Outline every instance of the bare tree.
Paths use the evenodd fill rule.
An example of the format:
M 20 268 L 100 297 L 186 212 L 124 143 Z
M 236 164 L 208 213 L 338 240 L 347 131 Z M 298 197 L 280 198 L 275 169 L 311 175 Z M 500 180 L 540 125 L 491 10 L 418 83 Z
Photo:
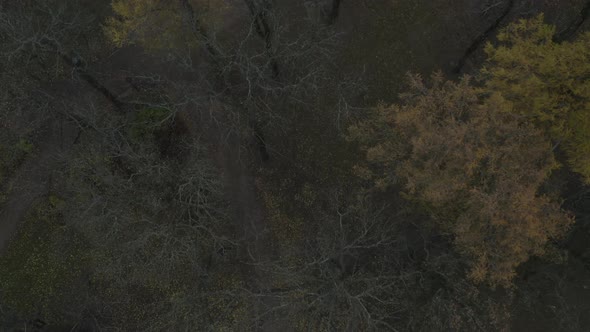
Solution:
M 386 214 L 384 209 L 373 206 L 364 197 L 358 200 L 347 198 L 342 193 L 326 192 L 321 201 L 329 203 L 325 210 L 314 210 L 318 217 L 306 232 L 299 245 L 281 247 L 277 259 L 253 263 L 269 275 L 276 285 L 254 293 L 267 308 L 259 313 L 260 320 L 267 320 L 279 317 L 288 317 L 291 325 L 303 330 L 326 330 L 359 331 L 395 330 L 401 320 L 399 313 L 406 310 L 400 295 L 405 292 L 405 283 L 414 278 L 412 272 L 404 267 L 404 263 L 395 255 L 400 252 L 398 228 L 400 224 Z M 262 299 L 273 299 L 264 303 Z
M 221 301 L 227 310 L 216 313 L 224 317 L 219 323 L 230 324 L 226 319 L 234 306 L 226 303 L 236 300 L 237 293 L 231 293 L 231 287 L 215 288 L 217 280 L 231 279 L 236 268 L 218 263 L 220 254 L 236 246 L 223 195 L 223 184 L 219 174 L 208 159 L 207 152 L 200 143 L 171 130 L 177 130 L 173 118 L 167 118 L 166 109 L 148 109 L 129 121 L 118 115 L 87 110 L 77 113 L 78 121 L 87 125 L 74 157 L 65 161 L 63 179 L 67 183 L 68 205 L 65 215 L 66 222 L 86 236 L 93 249 L 96 264 L 92 279 L 99 289 L 109 289 L 119 295 L 96 295 L 94 300 L 100 303 L 98 312 L 108 317 L 112 327 L 127 328 L 133 327 L 153 331 L 165 329 L 191 329 L 200 321 L 204 330 L 216 321 L 214 312 L 218 307 L 211 306 L 210 301 Z M 139 305 L 139 296 L 144 293 L 155 301 L 141 310 L 146 319 L 128 318 L 129 311 Z M 163 150 L 167 143 L 158 139 L 169 135 L 180 135 L 175 143 L 180 149 L 172 152 Z M 203 321 L 203 315 L 213 317 L 211 321 Z M 122 300 L 120 294 L 134 293 Z M 133 293 L 137 286 L 144 290 Z

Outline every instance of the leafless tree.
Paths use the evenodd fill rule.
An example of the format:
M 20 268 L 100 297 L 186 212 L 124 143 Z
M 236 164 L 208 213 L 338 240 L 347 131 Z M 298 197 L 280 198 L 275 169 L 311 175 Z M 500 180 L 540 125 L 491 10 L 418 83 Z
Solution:
M 233 301 L 226 289 L 213 289 L 207 285 L 217 278 L 223 278 L 215 264 L 220 252 L 236 246 L 222 193 L 223 185 L 219 174 L 208 160 L 207 153 L 199 143 L 187 137 L 176 142 L 181 150 L 164 158 L 156 137 L 157 131 L 170 126 L 173 119 L 164 119 L 149 123 L 138 119 L 127 122 L 116 115 L 86 110 L 76 113 L 79 123 L 85 123 L 87 128 L 81 138 L 75 157 L 67 160 L 62 179 L 68 183 L 67 189 L 69 206 L 65 216 L 66 222 L 86 236 L 97 260 L 93 279 L 123 293 L 135 287 L 144 287 L 156 297 L 155 302 L 146 307 L 145 312 L 155 315 L 140 322 L 130 320 L 129 324 L 141 323 L 142 329 L 155 331 L 165 329 L 192 329 L 197 321 L 204 322 L 200 317 L 207 314 L 210 301 Z M 102 313 L 116 315 L 119 300 L 106 297 L 102 305 L 108 310 Z M 139 304 L 129 303 L 130 308 Z M 124 301 L 133 301 L 132 297 Z
M 395 331 L 401 319 L 399 314 L 407 309 L 400 295 L 406 292 L 406 283 L 415 278 L 410 270 L 406 269 L 402 261 L 396 257 L 399 247 L 398 223 L 384 213 L 384 209 L 373 206 L 363 198 L 358 201 L 346 200 L 341 194 L 328 193 L 330 205 L 323 211 L 315 211 L 319 216 L 316 226 L 309 230 L 300 246 L 283 249 L 276 260 L 254 262 L 256 266 L 269 274 L 276 283 L 274 287 L 253 292 L 267 308 L 258 314 L 261 321 L 279 317 L 289 317 L 291 324 L 305 330 L 377 331 L 386 330 Z

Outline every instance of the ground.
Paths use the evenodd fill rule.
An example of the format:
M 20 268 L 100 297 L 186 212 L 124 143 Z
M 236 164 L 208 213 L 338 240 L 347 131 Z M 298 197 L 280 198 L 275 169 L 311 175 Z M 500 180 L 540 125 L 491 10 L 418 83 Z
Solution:
M 487 0 L 397 1 L 385 0 L 363 1 L 348 1 L 344 0 L 333 29 L 342 34 L 342 52 L 334 56 L 334 67 L 337 71 L 352 73 L 366 79 L 367 91 L 358 93 L 364 105 L 374 105 L 379 102 L 394 102 L 403 87 L 405 72 L 410 71 L 427 75 L 434 70 L 440 70 L 454 77 L 453 69 L 466 51 L 502 12 L 502 6 L 495 6 L 496 2 Z M 11 190 L 0 211 L 0 251 L 4 250 L 17 231 L 26 214 L 36 201 L 47 195 L 51 186 L 51 175 L 60 168 L 58 155 L 67 153 L 74 143 L 78 129 L 65 121 L 57 120 L 48 124 L 37 133 L 33 152 L 20 166 L 10 181 Z M 205 136 L 215 155 L 214 159 L 225 176 L 227 189 L 235 208 L 235 225 L 254 254 L 264 261 L 273 255 L 268 235 L 269 224 L 256 189 L 253 169 L 261 162 L 248 157 L 235 158 L 244 151 L 236 134 L 227 136 L 228 128 L 210 130 Z M 132 87 L 124 78 L 127 73 L 155 65 L 139 48 L 126 47 L 90 65 L 96 66 L 96 72 L 117 73 L 103 78 L 106 86 L 124 99 Z M 499 27 L 520 17 L 527 17 L 545 11 L 548 21 L 556 23 L 559 31 L 566 30 L 570 23 L 578 16 L 585 3 L 579 0 L 520 1 L 514 1 L 513 7 Z M 200 110 L 187 106 L 180 114 L 187 122 L 194 134 L 202 136 L 203 118 Z M 295 13 L 289 16 L 297 21 L 306 14 L 302 3 L 284 0 L 275 4 L 280 12 Z M 63 84 L 60 94 L 69 93 L 74 99 L 92 93 L 89 87 L 80 82 L 74 86 Z M 462 72 L 471 74 L 481 62 L 483 45 L 478 45 L 467 60 Z M 276 331 L 283 321 L 268 322 L 267 331 Z M 254 270 L 262 288 L 269 287 L 260 271 Z M 228 30 L 244 17 L 223 21 Z M 522 329 L 522 321 L 515 321 L 515 330 Z M 576 296 L 571 289 L 566 289 L 567 296 Z M 493 40 L 493 31 L 486 40 Z M 151 68 L 155 73 L 163 68 Z M 226 143 L 221 137 L 231 137 Z M 290 331 L 283 325 L 279 330 Z M 236 254 L 246 256 L 246 251 Z M 252 141 L 249 148 L 256 145 Z

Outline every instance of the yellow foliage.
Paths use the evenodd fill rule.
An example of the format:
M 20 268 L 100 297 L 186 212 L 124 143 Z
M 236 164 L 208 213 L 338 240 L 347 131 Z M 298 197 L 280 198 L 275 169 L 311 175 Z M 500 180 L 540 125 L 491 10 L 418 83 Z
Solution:
M 581 174 L 590 184 L 590 33 L 586 33 L 573 42 L 557 43 L 553 41 L 555 27 L 544 24 L 542 15 L 533 19 L 520 21 L 507 27 L 497 36 L 500 43 L 496 48 L 489 43 L 486 48 L 488 63 L 482 71 L 485 81 L 485 92 L 499 92 L 514 105 L 510 111 L 522 116 L 526 120 L 541 128 L 556 142 L 561 142 L 572 169 Z
M 154 0 L 113 0 L 112 7 L 115 16 L 108 19 L 105 28 L 105 32 L 109 39 L 118 46 L 136 44 L 151 50 L 164 50 L 196 47 L 204 36 L 195 33 L 195 23 L 200 30 L 205 25 L 213 25 L 222 18 L 224 13 L 230 6 L 223 0 L 208 1 L 202 0 L 186 0 L 191 7 L 192 13 L 186 7 L 182 6 L 182 1 Z M 191 21 L 192 17 L 196 21 Z
M 181 19 L 180 14 L 180 7 L 172 5 L 178 2 L 167 2 L 156 0 L 113 0 L 112 5 L 113 11 L 117 17 L 108 19 L 105 29 L 108 37 L 118 46 L 137 43 L 143 46 L 156 48 L 170 46 L 166 44 L 177 38 L 173 35 L 179 33 Z

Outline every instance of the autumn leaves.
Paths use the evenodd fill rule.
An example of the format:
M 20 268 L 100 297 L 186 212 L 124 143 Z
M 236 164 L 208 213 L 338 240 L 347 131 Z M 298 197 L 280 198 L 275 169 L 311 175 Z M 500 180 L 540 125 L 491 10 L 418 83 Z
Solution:
M 538 193 L 540 186 L 559 165 L 554 155 L 556 142 L 562 142 L 569 168 L 590 180 L 590 125 L 588 63 L 590 35 L 585 35 L 572 43 L 557 44 L 552 41 L 554 28 L 543 24 L 542 16 L 528 21 L 521 21 L 506 28 L 499 36 L 500 47 L 487 46 L 488 61 L 481 74 L 481 84 L 472 82 L 467 76 L 457 83 L 444 80 L 441 74 L 435 74 L 427 85 L 419 76 L 409 76 L 410 88 L 399 105 L 377 107 L 368 118 L 350 128 L 349 137 L 359 142 L 366 153 L 367 164 L 358 167 L 359 174 L 373 181 L 375 187 L 383 189 L 396 185 L 411 200 L 420 202 L 431 214 L 432 223 L 454 239 L 455 249 L 469 259 L 469 278 L 476 282 L 509 286 L 518 266 L 534 255 L 542 255 L 550 240 L 562 237 L 573 220 L 557 203 Z
M 550 241 L 562 237 L 574 220 L 557 203 L 539 193 L 539 189 L 561 162 L 590 182 L 590 67 L 590 34 L 583 35 L 573 42 L 555 43 L 555 28 L 544 24 L 543 16 L 511 24 L 498 35 L 499 45 L 485 47 L 488 59 L 475 80 L 465 77 L 459 82 L 446 81 L 441 74 L 435 74 L 427 84 L 419 76 L 409 76 L 410 87 L 398 105 L 376 107 L 363 119 L 349 128 L 348 139 L 359 144 L 367 159 L 355 168 L 356 174 L 368 181 L 374 189 L 398 189 L 411 201 L 415 202 L 431 216 L 429 223 L 452 239 L 456 250 L 468 259 L 470 280 L 495 285 L 510 285 L 516 268 L 532 256 L 542 255 Z M 173 3 L 154 0 L 117 0 L 112 3 L 117 17 L 109 20 L 106 30 L 112 41 L 120 45 L 132 42 L 151 48 L 168 49 L 184 43 L 175 39 L 185 37 L 182 11 Z M 555 157 L 558 152 L 566 157 Z

